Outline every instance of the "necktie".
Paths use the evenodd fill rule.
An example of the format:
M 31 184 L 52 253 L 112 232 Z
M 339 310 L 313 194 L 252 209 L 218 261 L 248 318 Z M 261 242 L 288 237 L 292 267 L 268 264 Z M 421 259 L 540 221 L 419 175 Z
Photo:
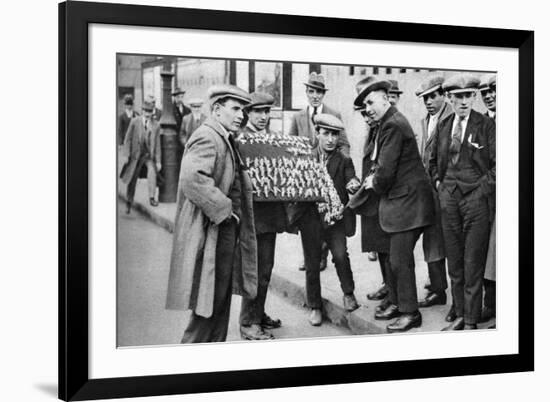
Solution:
M 462 127 L 464 119 L 463 117 L 460 117 L 452 134 L 452 138 L 451 143 L 449 148 L 449 152 L 451 156 L 451 161 L 453 165 L 457 163 L 459 159 L 461 147 L 462 137 Z
M 314 118 L 317 113 L 317 107 L 314 107 L 311 119 L 312 119 L 312 122 L 315 127 L 315 123 Z

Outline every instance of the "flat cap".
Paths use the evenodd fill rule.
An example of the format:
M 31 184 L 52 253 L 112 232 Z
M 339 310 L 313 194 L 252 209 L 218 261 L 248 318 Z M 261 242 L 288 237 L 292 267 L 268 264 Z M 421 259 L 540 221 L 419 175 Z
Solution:
M 179 87 L 176 87 L 172 93 L 172 96 L 175 96 L 180 94 L 184 94 L 186 91 L 183 89 Z
M 317 127 L 321 127 L 332 130 L 339 131 L 343 130 L 344 128 L 343 122 L 340 119 L 333 115 L 324 113 L 314 115 L 314 122 Z
M 476 77 L 470 73 L 459 73 L 449 78 L 444 82 L 442 86 L 444 90 L 451 94 L 455 93 L 466 92 L 473 92 L 477 90 L 479 86 L 480 80 Z
M 124 105 L 133 105 L 133 96 L 130 94 L 125 94 L 124 97 Z
M 223 84 L 219 85 L 215 85 L 210 87 L 207 92 L 208 94 L 208 98 L 211 104 L 215 103 L 219 100 L 225 98 L 231 98 L 240 101 L 246 105 L 250 103 L 251 99 L 249 93 L 238 87 L 233 85 Z
M 362 107 L 364 99 L 367 97 L 370 92 L 378 90 L 383 90 L 387 93 L 391 87 L 390 81 L 384 80 L 380 80 L 374 76 L 370 76 L 363 79 L 356 84 L 356 89 L 358 94 L 354 101 L 354 107 Z
M 203 105 L 204 101 L 200 98 L 192 98 L 188 101 L 188 105 L 193 106 L 199 106 Z
M 315 72 L 312 72 L 310 75 L 307 83 L 304 83 L 304 85 L 324 91 L 328 90 L 325 85 L 325 79 L 323 75 Z
M 399 89 L 398 82 L 395 80 L 388 80 L 391 84 L 391 86 L 388 92 L 391 93 L 397 94 L 401 94 L 404 92 Z
M 142 109 L 144 110 L 153 111 L 154 107 L 154 105 L 151 101 L 147 100 L 145 100 L 142 104 Z
M 496 75 L 494 74 L 486 74 L 480 77 L 480 84 L 478 89 L 481 91 L 485 91 L 491 89 L 496 89 Z
M 422 97 L 438 90 L 441 89 L 443 84 L 445 80 L 443 76 L 439 74 L 435 74 L 427 77 L 419 86 L 416 90 L 415 93 L 417 97 Z
M 250 94 L 251 102 L 247 107 L 247 109 L 262 108 L 272 107 L 275 101 L 274 97 L 267 93 L 259 92 L 254 92 Z

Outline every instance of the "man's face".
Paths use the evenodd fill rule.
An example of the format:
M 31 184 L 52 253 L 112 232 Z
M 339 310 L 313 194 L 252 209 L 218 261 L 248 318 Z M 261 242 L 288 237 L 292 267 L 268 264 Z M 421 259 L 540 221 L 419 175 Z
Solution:
M 439 91 L 435 91 L 430 93 L 423 96 L 424 103 L 427 110 L 430 115 L 434 115 L 438 113 L 441 109 L 445 101 L 445 95 Z
M 213 115 L 216 120 L 227 130 L 233 132 L 237 132 L 241 125 L 244 116 L 243 111 L 244 104 L 241 102 L 231 98 L 229 98 L 223 103 L 225 104 L 217 103 L 215 104 L 213 110 Z
M 306 93 L 308 100 L 309 104 L 313 107 L 319 107 L 322 103 L 322 101 L 325 95 L 326 91 L 310 87 L 306 87 Z
M 490 111 L 495 112 L 496 110 L 496 90 L 491 88 L 490 89 L 481 91 L 481 96 L 483 101 L 485 105 Z
M 387 94 L 382 91 L 371 91 L 367 96 L 364 101 L 366 108 L 367 118 L 375 121 L 379 121 L 383 117 L 390 105 Z
M 142 109 L 142 114 L 145 119 L 150 119 L 153 113 L 153 111 L 148 109 Z
M 374 122 L 368 115 L 366 111 L 366 109 L 362 109 L 358 112 L 360 112 L 361 116 L 365 122 L 366 123 L 369 125 L 373 124 Z
M 269 106 L 264 108 L 254 108 L 250 110 L 248 115 L 250 123 L 258 130 L 264 130 L 269 120 L 270 114 L 270 110 Z
M 175 98 L 176 104 L 180 105 L 181 103 L 182 105 L 184 100 L 185 94 L 183 93 L 179 93 L 181 94 L 177 94 Z
M 458 93 L 450 94 L 450 102 L 452 106 L 455 113 L 460 117 L 466 117 L 470 114 L 475 98 L 476 94 L 472 91 L 473 92 L 462 92 Z
M 322 127 L 319 128 L 318 137 L 319 145 L 323 151 L 327 152 L 331 152 L 335 150 L 337 145 L 338 138 L 340 133 L 336 130 L 332 130 Z
M 394 106 L 399 102 L 400 96 L 399 94 L 395 93 L 389 93 L 388 95 L 389 103 L 393 106 Z

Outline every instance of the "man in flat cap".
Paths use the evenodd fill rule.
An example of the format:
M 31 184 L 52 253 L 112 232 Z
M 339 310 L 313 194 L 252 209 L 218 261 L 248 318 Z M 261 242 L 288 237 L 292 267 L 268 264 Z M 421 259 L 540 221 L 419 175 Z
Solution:
M 185 115 L 182 120 L 181 127 L 179 133 L 179 138 L 182 148 L 184 148 L 189 138 L 193 132 L 197 129 L 206 121 L 207 117 L 202 111 L 203 104 L 203 100 L 199 98 L 192 98 L 189 102 L 191 113 Z
M 258 288 L 256 298 L 242 297 L 240 320 L 240 331 L 242 339 L 255 340 L 273 339 L 274 337 L 268 330 L 280 327 L 282 323 L 280 319 L 274 319 L 265 313 L 265 302 L 274 262 L 276 239 L 277 233 L 285 232 L 287 220 L 285 208 L 283 202 L 253 202 L 254 214 L 254 224 L 256 232 L 258 271 Z M 248 116 L 248 122 L 241 132 L 240 136 L 246 138 L 251 135 L 263 135 L 272 134 L 268 127 L 269 126 L 270 112 L 275 100 L 272 96 L 266 93 L 253 92 L 251 96 L 251 103 L 244 108 Z
M 449 78 L 443 83 L 443 88 L 448 94 L 454 113 L 446 118 L 438 122 L 430 159 L 430 172 L 434 186 L 438 192 L 441 207 L 443 231 L 454 305 L 457 318 L 443 330 L 476 329 L 480 319 L 482 304 L 482 283 L 485 267 L 490 226 L 491 204 L 495 188 L 495 122 L 472 109 L 480 80 L 469 73 L 460 73 Z
M 398 81 L 396 80 L 390 80 L 392 79 L 388 80 L 391 84 L 391 86 L 388 92 L 388 97 L 389 101 L 392 106 L 397 106 L 398 102 L 399 104 L 400 97 L 403 92 L 399 88 Z
M 377 318 L 389 319 L 395 317 L 399 317 L 387 326 L 387 332 L 403 332 L 421 325 L 422 317 L 418 309 L 418 304 L 415 275 L 414 248 L 417 240 L 425 227 L 433 224 L 435 214 L 431 187 L 420 157 L 414 133 L 407 119 L 389 102 L 388 93 L 392 83 L 374 78 L 359 94 L 354 103 L 359 104 L 364 103 L 369 117 L 378 123 L 374 140 L 375 150 L 374 162 L 376 166 L 373 172 L 363 181 L 364 189 L 371 189 L 380 196 L 379 209 L 379 219 L 381 228 L 390 234 L 390 257 L 391 273 L 386 279 L 389 283 L 390 299 L 393 303 Z
M 323 100 L 328 89 L 325 85 L 325 79 L 323 75 L 312 71 L 307 82 L 304 83 L 308 104 L 306 108 L 293 115 L 288 135 L 303 136 L 309 138 L 313 147 L 317 147 L 318 141 L 313 120 L 315 115 L 322 113 L 331 114 L 341 119 L 340 113 L 334 110 L 323 103 Z M 338 146 L 345 156 L 350 156 L 350 145 L 345 130 L 341 132 Z M 326 269 L 327 261 L 328 249 L 325 245 L 323 248 L 323 255 L 321 261 L 321 270 Z M 302 265 L 299 270 L 303 270 L 306 268 Z
M 124 107 L 124 111 L 120 114 L 118 118 L 117 131 L 117 145 L 123 145 L 125 136 L 130 122 L 133 118 L 138 116 L 140 114 L 134 110 L 133 105 L 134 105 L 133 98 L 131 94 L 126 94 L 123 101 Z
M 322 307 L 320 273 L 320 264 L 322 241 L 326 242 L 333 258 L 343 295 L 343 304 L 346 311 L 353 311 L 359 307 L 354 294 L 355 286 L 348 253 L 346 236 L 354 236 L 356 227 L 356 219 L 354 213 L 349 210 L 345 210 L 342 218 L 329 227 L 324 223 L 315 203 L 302 202 L 291 204 L 292 224 L 296 225 L 300 231 L 306 266 L 306 288 L 307 304 L 311 311 L 309 319 L 309 323 L 314 326 L 322 325 Z M 344 129 L 342 121 L 334 115 L 322 113 L 313 117 L 318 137 L 318 145 L 314 151 L 318 161 L 326 167 L 342 204 L 346 205 L 349 199 L 348 192 L 353 193 L 360 187 L 351 158 L 344 155 L 338 148 L 339 135 Z
M 234 138 L 243 120 L 243 108 L 251 102 L 249 94 L 236 86 L 228 85 L 217 85 L 209 88 L 208 95 L 211 106 L 211 117 L 190 136 L 182 159 L 167 299 L 167 309 L 192 310 L 189 322 L 182 339 L 182 343 L 221 342 L 226 341 L 232 292 L 251 298 L 256 297 L 257 285 L 257 256 L 252 204 L 252 185 L 236 147 Z
M 483 305 L 480 322 L 488 321 L 496 316 L 496 228 L 495 217 L 494 215 L 490 216 L 492 221 L 486 265 L 483 283 L 484 292 Z M 496 121 L 496 74 L 488 74 L 481 77 L 479 91 L 483 101 L 487 109 L 485 115 Z M 496 192 L 493 195 L 493 206 L 496 202 Z M 490 328 L 494 328 L 493 324 Z
M 142 115 L 134 117 L 130 122 L 125 138 L 123 148 L 124 157 L 128 159 L 122 168 L 120 176 L 123 182 L 127 184 L 126 203 L 126 213 L 130 213 L 131 206 L 133 202 L 138 178 L 143 167 L 145 166 L 147 172 L 148 192 L 150 205 L 156 207 L 158 203 L 155 198 L 156 186 L 157 188 L 156 177 L 161 168 L 160 126 L 157 121 L 152 118 L 154 105 L 150 102 L 144 101 L 142 105 Z
M 441 213 L 437 193 L 433 191 L 435 209 L 436 213 L 434 224 L 425 228 L 423 235 L 423 244 L 424 258 L 428 266 L 429 283 L 426 287 L 428 292 L 424 300 L 419 302 L 419 307 L 429 307 L 435 305 L 445 305 L 447 301 L 446 293 L 447 283 L 445 264 L 445 249 L 441 221 Z M 438 72 L 430 75 L 420 84 L 415 93 L 418 98 L 422 99 L 428 115 L 421 119 L 422 134 L 419 145 L 422 161 L 428 175 L 429 173 L 429 160 L 434 141 L 434 134 L 437 122 L 444 119 L 453 113 L 451 105 L 446 102 L 446 97 L 442 87 L 445 78 Z M 450 321 L 454 320 L 453 313 L 454 309 L 452 307 L 449 316 Z

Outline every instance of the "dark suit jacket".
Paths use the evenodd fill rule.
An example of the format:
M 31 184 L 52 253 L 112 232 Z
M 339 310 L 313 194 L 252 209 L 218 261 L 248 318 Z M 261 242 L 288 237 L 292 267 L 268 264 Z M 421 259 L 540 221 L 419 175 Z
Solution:
M 132 112 L 132 116 L 130 119 L 127 115 L 125 111 L 124 112 L 120 114 L 118 118 L 117 131 L 117 144 L 119 145 L 123 145 L 125 136 L 130 122 L 132 118 L 139 116 L 139 113 L 135 111 Z
M 466 128 L 464 141 L 462 146 L 467 148 L 468 153 L 474 165 L 482 176 L 478 182 L 476 188 L 481 187 L 481 194 L 487 196 L 491 199 L 495 189 L 496 161 L 495 136 L 495 125 L 494 120 L 481 114 L 472 109 Z M 438 123 L 434 138 L 435 143 L 432 152 L 429 165 L 431 178 L 434 188 L 437 181 L 442 182 L 445 177 L 448 164 L 449 147 L 451 142 L 452 131 L 452 127 L 455 114 L 454 113 Z M 478 144 L 478 149 L 470 143 Z M 495 206 L 490 206 L 492 210 Z
M 378 144 L 377 169 L 373 179 L 373 190 L 380 195 L 379 215 L 381 228 L 388 233 L 401 232 L 434 224 L 435 212 L 431 186 L 420 157 L 414 133 L 409 123 L 402 113 L 392 106 L 388 110 L 379 122 L 378 134 L 376 140 Z
M 430 137 L 428 137 L 428 123 L 431 116 L 428 114 L 421 120 L 422 134 L 421 141 L 419 145 L 422 161 L 427 171 L 429 171 L 429 161 L 432 147 L 433 147 L 435 135 L 433 135 Z M 438 122 L 443 120 L 450 115 L 454 113 L 452 107 L 449 103 L 445 102 L 439 118 Z
M 173 106 L 174 116 L 176 120 L 176 133 L 179 133 L 181 129 L 183 117 L 191 113 L 190 109 L 184 105 L 183 106 L 183 113 L 181 113 L 176 103 L 174 103 Z
M 305 108 L 294 114 L 289 131 L 289 135 L 304 136 L 309 138 L 313 147 L 316 147 L 318 143 L 316 132 L 307 109 L 309 108 Z M 343 152 L 345 156 L 350 156 L 350 144 L 344 129 L 340 134 L 338 145 L 339 149 Z M 335 116 L 341 120 L 341 114 L 324 104 L 323 105 L 322 113 L 330 114 Z

